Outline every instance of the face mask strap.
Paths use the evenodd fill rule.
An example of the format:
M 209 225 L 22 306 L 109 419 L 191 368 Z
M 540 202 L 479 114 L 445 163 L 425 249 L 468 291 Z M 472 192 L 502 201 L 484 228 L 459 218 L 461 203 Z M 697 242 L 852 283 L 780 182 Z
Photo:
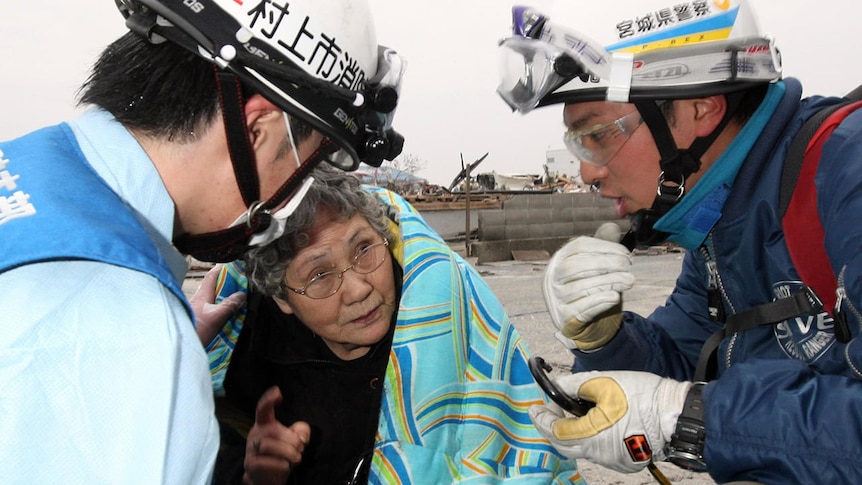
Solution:
M 282 112 L 287 134 L 293 155 L 295 160 L 298 168 L 301 165 L 296 143 L 290 124 L 290 118 L 287 113 L 283 111 Z

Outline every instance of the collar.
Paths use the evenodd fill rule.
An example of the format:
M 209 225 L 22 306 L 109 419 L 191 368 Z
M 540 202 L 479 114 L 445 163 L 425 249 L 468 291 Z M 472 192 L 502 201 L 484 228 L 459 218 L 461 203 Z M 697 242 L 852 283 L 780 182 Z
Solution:
M 129 206 L 161 252 L 178 281 L 182 281 L 187 269 L 185 258 L 171 245 L 174 222 L 175 206 L 159 174 L 150 158 L 130 132 L 109 113 L 101 108 L 92 108 L 68 123 L 74 134 L 82 152 L 91 166 L 111 189 Z

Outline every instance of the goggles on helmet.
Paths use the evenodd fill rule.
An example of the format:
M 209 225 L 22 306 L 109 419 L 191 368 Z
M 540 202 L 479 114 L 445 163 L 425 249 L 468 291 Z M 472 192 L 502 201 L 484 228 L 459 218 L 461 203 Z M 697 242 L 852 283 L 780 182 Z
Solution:
M 512 109 L 525 114 L 536 107 L 559 102 L 607 101 L 622 102 L 693 97 L 729 92 L 746 86 L 779 80 L 781 73 L 781 62 L 772 38 L 755 36 L 697 42 L 669 47 L 669 42 L 653 41 L 651 50 L 642 50 L 642 43 L 633 40 L 605 47 L 583 34 L 551 22 L 546 16 L 528 7 L 513 7 L 513 35 L 499 42 L 501 81 L 496 91 Z
M 564 134 L 563 139 L 566 146 L 579 160 L 598 166 L 606 166 L 643 122 L 642 118 L 639 112 L 635 110 L 615 120 L 605 123 L 594 125 L 580 130 L 569 130 Z
M 565 69 L 578 67 L 564 50 L 552 44 L 533 39 L 520 37 L 511 37 L 501 41 L 499 53 L 499 68 L 501 79 L 497 92 L 512 109 L 525 113 L 538 105 L 541 98 L 577 72 L 569 72 Z
M 329 162 L 344 170 L 355 170 L 361 162 L 378 167 L 384 159 L 393 160 L 401 151 L 404 139 L 392 129 L 392 120 L 397 104 L 405 63 L 395 51 L 381 46 L 376 49 L 376 71 L 371 73 L 371 67 L 362 68 L 346 49 L 342 57 L 334 58 L 342 49 L 334 44 L 327 53 L 312 51 L 316 59 L 328 59 L 316 69 L 317 76 L 307 72 L 295 55 L 291 57 L 291 39 L 280 37 L 274 24 L 262 19 L 281 18 L 273 13 L 266 14 L 264 3 L 221 0 L 197 0 L 198 10 L 185 7 L 177 0 L 115 0 L 129 28 L 155 43 L 171 41 L 207 59 L 223 70 L 231 72 L 291 115 L 301 119 L 333 141 L 344 152 L 330 157 Z M 309 38 L 311 33 L 300 29 L 299 33 Z

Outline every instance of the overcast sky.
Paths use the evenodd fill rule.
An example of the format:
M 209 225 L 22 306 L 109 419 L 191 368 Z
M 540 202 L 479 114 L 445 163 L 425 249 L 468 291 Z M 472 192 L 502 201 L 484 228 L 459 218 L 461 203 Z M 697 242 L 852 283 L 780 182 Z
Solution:
M 409 60 L 401 99 L 394 125 L 406 138 L 404 152 L 424 161 L 427 166 L 417 174 L 446 187 L 460 169 L 460 156 L 470 163 L 488 151 L 489 155 L 479 166 L 479 172 L 541 173 L 546 150 L 563 148 L 560 106 L 539 109 L 526 116 L 512 113 L 497 96 L 497 41 L 508 32 L 511 4 L 520 3 L 553 9 L 554 0 L 515 2 L 497 0 L 371 0 L 380 43 L 395 48 Z M 76 115 L 72 99 L 95 57 L 105 45 L 125 31 L 124 23 L 112 0 L 45 0 L 20 2 L 3 1 L 0 11 L 0 139 L 8 139 L 48 124 L 53 124 Z M 842 94 L 862 83 L 859 24 L 862 13 L 862 2 L 855 0 L 750 0 L 758 16 L 762 32 L 772 34 L 784 57 L 784 75 L 802 79 L 806 94 Z M 615 0 L 591 0 L 596 9 L 613 7 Z M 683 0 L 667 0 L 668 7 Z

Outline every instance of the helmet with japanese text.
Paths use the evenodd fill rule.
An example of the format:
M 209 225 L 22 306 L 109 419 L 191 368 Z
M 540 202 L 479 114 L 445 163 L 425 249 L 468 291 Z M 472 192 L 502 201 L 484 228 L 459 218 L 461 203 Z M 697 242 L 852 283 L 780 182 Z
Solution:
M 653 229 L 654 224 L 672 209 L 686 193 L 686 181 L 702 167 L 701 158 L 742 106 L 754 105 L 761 89 L 781 78 L 780 55 L 771 37 L 760 34 L 756 19 L 745 0 L 618 0 L 611 3 L 576 1 L 558 2 L 551 15 L 530 7 L 513 7 L 512 35 L 499 43 L 501 80 L 497 92 L 514 111 L 526 113 L 539 106 L 597 101 L 633 103 L 639 115 L 618 119 L 614 128 L 624 131 L 643 123 L 649 130 L 660 155 L 660 174 L 656 182 L 656 195 L 651 208 L 640 210 L 631 217 L 631 228 L 623 242 L 630 247 L 659 244 L 669 235 Z M 723 119 L 710 134 L 698 137 L 687 147 L 677 147 L 661 106 L 670 100 L 705 97 L 724 94 L 728 101 Z M 605 147 L 585 145 L 583 134 L 569 130 L 564 137 L 567 147 L 583 162 L 602 166 L 611 160 L 599 155 Z M 593 184 L 601 193 L 601 180 Z
M 536 107 L 553 104 L 603 100 L 623 102 L 688 98 L 725 93 L 781 79 L 780 56 L 772 38 L 760 34 L 755 15 L 744 0 L 628 0 L 609 3 L 573 1 L 557 2 L 550 15 L 534 8 L 517 6 L 513 8 L 512 35 L 500 42 L 500 83 L 497 92 L 513 110 L 525 113 Z
M 392 120 L 398 103 L 405 62 L 394 50 L 378 45 L 373 21 L 366 0 L 115 0 L 130 30 L 153 44 L 170 42 L 212 63 L 231 161 L 247 212 L 225 230 L 203 234 L 174 236 L 173 243 L 181 251 L 204 261 L 225 262 L 240 258 L 248 247 L 265 244 L 282 234 L 285 221 L 307 191 L 312 169 L 324 161 L 344 170 L 356 170 L 361 162 L 376 166 L 399 155 L 403 146 L 403 137 L 392 128 Z M 255 152 L 247 133 L 244 106 L 246 93 L 249 89 L 262 95 L 281 109 L 286 116 L 303 122 L 324 136 L 320 146 L 305 160 L 297 160 L 297 169 L 271 197 L 261 201 Z M 295 146 L 291 126 L 287 122 L 291 145 Z
M 231 73 L 292 116 L 299 118 L 324 135 L 340 150 L 333 150 L 326 160 L 343 170 L 356 170 L 361 161 L 378 167 L 384 159 L 391 160 L 400 153 L 404 140 L 392 128 L 392 120 L 397 103 L 405 63 L 395 51 L 378 45 L 373 20 L 366 0 L 293 0 L 289 2 L 268 0 L 115 0 L 130 29 L 144 36 L 153 43 L 174 42 L 216 64 L 222 71 Z

